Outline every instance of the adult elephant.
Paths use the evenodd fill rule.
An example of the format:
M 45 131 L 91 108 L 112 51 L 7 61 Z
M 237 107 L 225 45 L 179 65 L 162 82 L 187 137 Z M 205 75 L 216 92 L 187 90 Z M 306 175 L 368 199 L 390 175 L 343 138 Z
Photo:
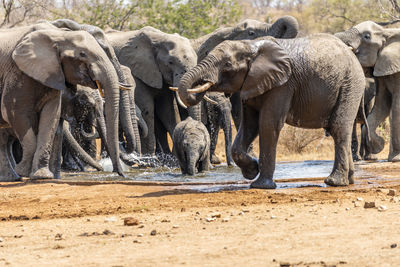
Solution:
M 174 108 L 175 98 L 174 94 L 168 90 L 168 86 L 177 86 L 182 75 L 189 69 L 195 66 L 197 62 L 197 56 L 192 47 L 189 40 L 176 34 L 168 34 L 150 27 L 144 27 L 143 29 L 135 31 L 124 32 L 112 31 L 107 33 L 106 35 L 114 49 L 121 64 L 128 66 L 135 80 L 136 85 L 135 94 L 136 102 L 142 112 L 142 115 L 148 127 L 148 136 L 142 139 L 142 150 L 143 154 L 155 155 L 156 145 L 154 123 L 156 115 L 160 121 L 171 136 L 176 125 L 180 120 L 177 110 Z
M 201 100 L 207 90 L 217 90 L 228 94 L 240 91 L 243 107 L 243 116 L 240 123 L 240 127 L 232 148 L 232 155 L 235 162 L 241 169 L 244 177 L 252 180 L 260 173 L 259 177 L 250 186 L 257 188 L 276 188 L 273 177 L 275 167 L 277 140 L 284 123 L 299 127 L 310 128 L 325 128 L 333 137 L 335 144 L 335 160 L 332 172 L 324 182 L 329 185 L 343 186 L 353 182 L 354 168 L 351 153 L 351 133 L 365 87 L 365 81 L 363 71 L 355 56 L 348 47 L 335 37 L 327 34 L 317 34 L 305 38 L 287 39 L 275 39 L 271 37 L 252 41 L 225 41 L 215 48 L 201 62 L 182 77 L 179 87 L 180 97 L 186 105 L 195 105 Z M 259 161 L 247 154 L 249 146 L 258 134 L 260 138 L 260 150 Z
M 80 24 L 72 20 L 66 19 L 61 19 L 50 22 L 58 28 L 63 28 L 75 31 L 84 30 L 91 34 L 106 53 L 113 65 L 117 73 L 120 84 L 122 85 L 120 95 L 120 110 L 119 114 L 120 118 L 121 133 L 126 144 L 125 148 L 127 153 L 131 153 L 134 151 L 140 155 L 141 153 L 141 144 L 138 125 L 136 118 L 136 105 L 130 103 L 134 103 L 134 99 L 130 99 L 132 94 L 127 89 L 134 89 L 133 84 L 129 83 L 129 77 L 127 77 L 116 55 L 103 30 L 96 26 L 84 24 Z
M 40 23 L 35 25 L 4 30 L 0 32 L 0 61 L 2 65 L 0 75 L 2 82 L 0 90 L 1 96 L 1 121 L 8 124 L 20 142 L 23 150 L 22 161 L 16 165 L 15 170 L 19 176 L 29 176 L 33 178 L 52 178 L 53 174 L 49 168 L 49 162 L 52 151 L 52 145 L 60 118 L 61 108 L 61 92 L 66 89 L 67 85 L 75 85 L 79 84 L 95 88 L 99 85 L 104 89 L 106 102 L 105 109 L 107 119 L 106 123 L 108 134 L 107 139 L 113 164 L 113 171 L 123 174 L 119 160 L 118 131 L 119 92 L 120 88 L 117 74 L 112 64 L 104 51 L 93 37 L 85 31 L 63 31 L 47 23 Z
M 383 150 L 384 146 L 384 139 L 376 133 L 376 129 L 391 113 L 390 120 L 390 130 L 391 134 L 390 149 L 388 160 L 394 162 L 400 160 L 400 61 L 400 29 L 390 28 L 385 28 L 371 21 L 367 21 L 359 24 L 346 31 L 335 34 L 338 37 L 346 44 L 352 48 L 361 65 L 366 68 L 373 68 L 373 76 L 377 83 L 377 90 L 374 107 L 367 120 L 371 130 L 370 141 L 367 140 L 367 147 L 370 152 L 376 154 Z

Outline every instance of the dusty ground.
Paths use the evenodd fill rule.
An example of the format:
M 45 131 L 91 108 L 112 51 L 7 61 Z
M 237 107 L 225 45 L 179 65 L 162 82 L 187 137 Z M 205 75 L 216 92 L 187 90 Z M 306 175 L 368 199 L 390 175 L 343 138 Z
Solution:
M 173 265 L 202 266 L 241 266 L 245 265 L 284 266 L 398 266 L 400 262 L 400 164 L 379 162 L 359 165 L 365 172 L 353 186 L 342 188 L 308 187 L 276 190 L 250 190 L 247 183 L 241 185 L 242 190 L 201 193 L 193 186 L 189 187 L 123 184 L 63 184 L 51 182 L 40 182 L 0 183 L 0 266 L 160 266 Z M 303 184 L 323 185 L 322 179 L 303 179 Z M 137 220 L 137 225 L 124 226 L 124 220 L 127 216 Z M 376 208 L 364 208 L 365 202 L 375 202 Z M 294 180 L 286 180 L 289 185 Z

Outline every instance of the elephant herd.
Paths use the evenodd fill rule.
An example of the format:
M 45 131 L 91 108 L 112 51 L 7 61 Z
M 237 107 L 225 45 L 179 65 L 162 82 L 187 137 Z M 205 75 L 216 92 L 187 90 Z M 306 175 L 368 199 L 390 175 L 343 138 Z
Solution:
M 214 153 L 220 127 L 224 131 L 227 165 L 238 164 L 245 179 L 255 179 L 250 186 L 257 188 L 276 188 L 273 178 L 278 137 L 284 123 L 303 128 L 323 128 L 334 138 L 335 158 L 332 172 L 324 182 L 329 185 L 341 186 L 354 183 L 353 157 L 360 157 L 354 141 L 355 122 L 360 121 L 367 126 L 362 128 L 361 157 L 370 159 L 383 149 L 383 139 L 376 134 L 376 128 L 390 114 L 391 136 L 389 161 L 398 161 L 400 157 L 400 97 L 400 57 L 400 29 L 389 29 L 372 22 L 364 22 L 346 31 L 334 35 L 318 34 L 298 38 L 299 25 L 293 17 L 285 16 L 271 24 L 248 19 L 232 27 L 222 27 L 207 35 L 194 39 L 188 39 L 177 34 L 168 34 L 148 26 L 136 31 L 104 31 L 96 26 L 79 24 L 71 20 L 40 21 L 33 25 L 0 30 L 0 181 L 15 181 L 25 177 L 33 179 L 59 178 L 62 171 L 84 171 L 87 165 L 102 171 L 102 166 L 95 160 L 99 155 L 110 157 L 114 172 L 124 176 L 120 160 L 129 165 L 146 164 L 145 158 L 156 158 L 159 152 L 176 155 L 183 173 L 191 174 L 208 169 L 212 164 L 220 161 Z M 260 159 L 250 156 L 251 144 L 260 135 Z M 232 146 L 231 115 L 239 132 Z M 169 147 L 167 135 L 173 138 L 173 152 Z M 101 147 L 95 142 L 101 138 Z

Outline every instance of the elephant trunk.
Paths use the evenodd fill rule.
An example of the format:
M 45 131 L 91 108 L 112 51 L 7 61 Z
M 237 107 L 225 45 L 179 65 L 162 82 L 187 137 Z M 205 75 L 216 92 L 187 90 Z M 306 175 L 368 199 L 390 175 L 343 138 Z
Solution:
M 232 165 L 233 161 L 231 153 L 232 137 L 231 115 L 231 106 L 229 100 L 230 99 L 225 99 L 225 101 L 220 105 L 224 105 L 221 107 L 222 115 L 222 125 L 224 133 L 225 141 L 225 150 L 227 163 L 229 166 Z
M 74 154 L 80 159 L 94 168 L 100 171 L 104 171 L 103 170 L 102 166 L 98 163 L 83 149 L 82 148 L 76 140 L 71 133 L 69 129 L 69 124 L 65 119 L 62 126 L 63 126 L 63 135 L 66 141 L 71 148 Z
M 196 156 L 190 154 L 190 151 L 188 151 L 186 152 L 187 160 L 186 158 L 187 168 L 187 172 L 189 175 L 193 175 L 196 174 L 196 169 L 197 157 L 194 157 Z
M 100 66 L 102 75 L 104 76 L 99 79 L 100 85 L 104 88 L 105 100 L 105 114 L 106 118 L 107 138 L 108 151 L 113 165 L 113 171 L 118 173 L 119 175 L 124 176 L 121 165 L 119 159 L 119 136 L 118 132 L 119 112 L 120 90 L 118 81 L 118 77 L 113 67 L 107 67 L 107 63 Z
M 140 156 L 142 152 L 141 143 L 141 141 L 139 129 L 139 125 L 142 125 L 142 132 L 145 126 L 145 136 L 147 136 L 148 132 L 147 125 L 141 115 L 141 113 L 135 102 L 135 92 L 133 88 L 129 93 L 130 109 L 130 115 L 131 123 L 133 128 L 133 132 L 135 140 L 135 146 L 136 150 L 135 150 Z M 141 122 L 138 122 L 137 116 L 140 112 Z
M 298 22 L 294 17 L 290 16 L 284 16 L 280 18 L 275 22 L 275 23 L 271 25 L 267 32 L 267 35 L 272 36 L 276 38 L 281 38 L 285 39 L 294 38 L 297 36 L 299 30 L 299 26 Z
M 206 58 L 193 68 L 189 71 L 185 73 L 181 79 L 179 84 L 178 91 L 180 97 L 186 106 L 193 106 L 198 104 L 202 99 L 206 92 L 196 93 L 192 94 L 188 92 L 188 89 L 192 88 L 197 85 L 201 85 L 209 82 L 214 85 L 218 79 L 217 75 L 218 71 L 213 60 Z M 200 108 L 194 109 L 194 115 L 196 119 L 200 120 L 201 116 L 197 112 L 201 109 Z
M 137 105 L 135 105 L 136 109 L 136 115 L 138 119 L 138 126 L 140 127 L 141 131 L 141 136 L 144 138 L 148 136 L 148 128 L 147 124 L 144 119 L 142 115 L 141 111 Z

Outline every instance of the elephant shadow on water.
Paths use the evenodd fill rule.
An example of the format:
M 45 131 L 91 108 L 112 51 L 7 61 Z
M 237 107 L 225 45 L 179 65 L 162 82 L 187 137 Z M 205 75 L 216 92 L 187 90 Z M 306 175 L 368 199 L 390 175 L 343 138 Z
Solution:
M 274 175 L 277 143 L 280 131 L 285 123 L 298 127 L 326 129 L 334 139 L 335 159 L 332 172 L 325 180 L 326 185 L 343 186 L 354 183 L 354 169 L 351 150 L 351 137 L 353 126 L 365 89 L 365 80 L 363 70 L 354 54 L 346 45 L 337 38 L 328 34 L 316 34 L 304 38 L 288 39 L 277 39 L 270 37 L 249 41 L 225 41 L 219 45 L 194 67 L 182 77 L 178 90 L 181 99 L 187 105 L 195 105 L 200 102 L 207 90 L 230 94 L 240 91 L 243 107 L 240 127 L 232 148 L 232 158 L 241 169 L 243 176 L 248 179 L 258 178 L 252 182 L 251 187 L 258 188 L 277 188 L 272 176 Z M 248 148 L 258 134 L 260 138 L 260 152 L 258 160 L 248 154 Z

